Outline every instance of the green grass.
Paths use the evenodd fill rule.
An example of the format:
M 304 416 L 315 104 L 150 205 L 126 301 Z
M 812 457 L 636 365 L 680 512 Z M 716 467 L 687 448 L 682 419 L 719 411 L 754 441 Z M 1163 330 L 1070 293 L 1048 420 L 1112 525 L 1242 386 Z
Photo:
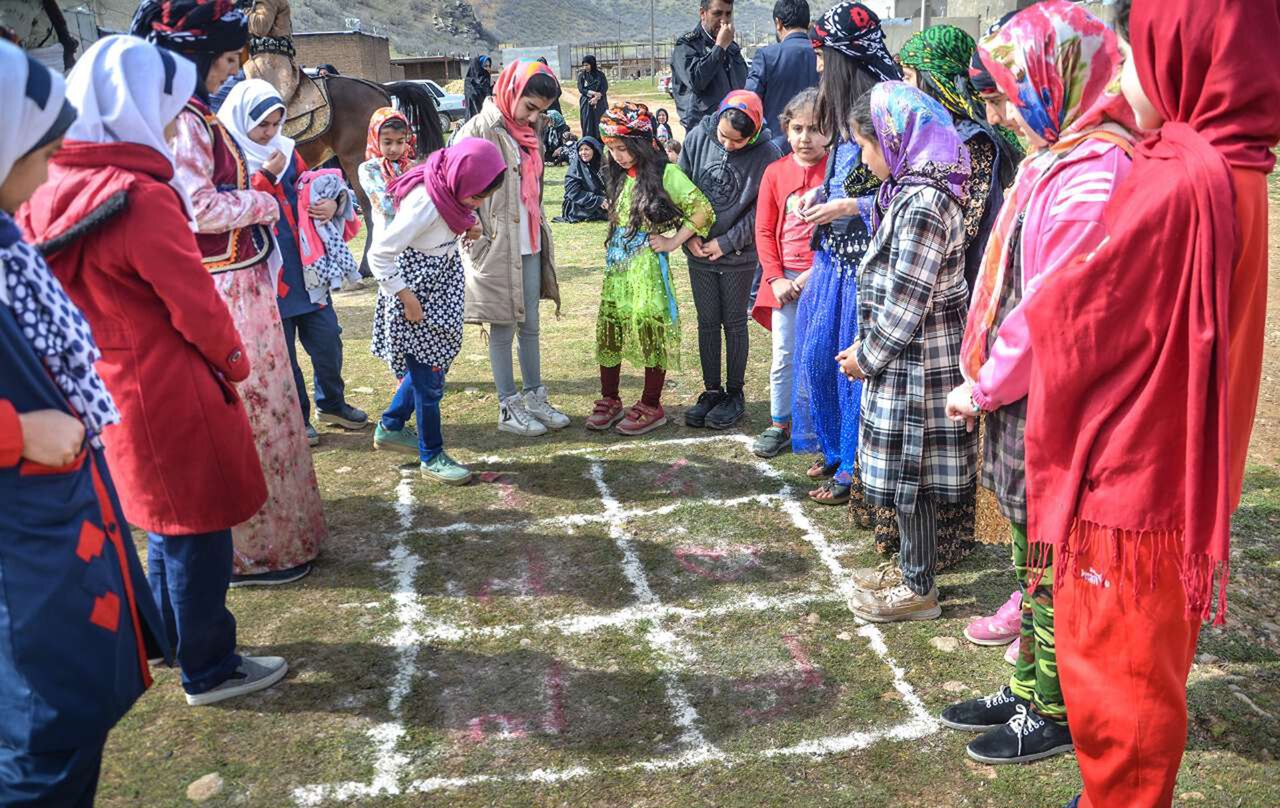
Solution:
M 413 481 L 414 507 L 403 545 L 421 561 L 414 580 L 424 640 L 400 714 L 388 710 L 388 687 L 401 663 L 389 639 L 399 626 L 387 560 L 400 529 L 395 490 L 402 477 L 398 459 L 371 450 L 369 435 L 327 431 L 314 456 L 331 533 L 314 574 L 300 584 L 275 591 L 235 591 L 229 596 L 245 650 L 286 655 L 293 669 L 283 685 L 212 709 L 185 707 L 176 675 L 168 669 L 110 737 L 98 805 L 114 808 L 183 806 L 187 783 L 214 771 L 227 782 L 209 806 L 290 806 L 300 785 L 373 781 L 377 759 L 368 733 L 388 721 L 401 720 L 399 788 L 436 777 L 512 776 L 582 766 L 599 773 L 551 784 L 505 779 L 431 793 L 360 797 L 344 804 L 361 806 L 927 806 L 1058 807 L 1077 791 L 1079 774 L 1070 755 L 1027 767 L 986 767 L 965 762 L 963 734 L 940 730 L 914 741 L 881 740 L 854 751 L 822 757 L 758 757 L 760 750 L 890 726 L 910 717 L 891 673 L 832 594 L 825 561 L 774 499 L 718 508 L 698 500 L 776 494 L 784 484 L 802 488 L 807 458 L 783 455 L 764 469 L 735 442 L 674 446 L 656 441 L 706 434 L 671 425 L 634 450 L 605 451 L 620 438 L 585 433 L 580 422 L 598 393 L 592 349 L 604 230 L 602 225 L 553 225 L 564 303 L 559 319 L 543 304 L 543 376 L 556 402 L 576 418 L 568 430 L 531 441 L 499 433 L 485 337 L 473 326 L 449 378 L 443 409 L 449 451 L 491 479 L 455 490 Z M 1280 562 L 1280 466 L 1271 459 L 1249 471 L 1246 497 L 1236 521 L 1230 615 L 1226 627 L 1205 629 L 1189 689 L 1191 731 L 1175 805 L 1258 808 L 1280 804 L 1280 729 L 1253 708 L 1280 717 Z M 968 619 L 999 606 L 1012 588 L 1004 547 L 986 546 L 941 579 L 943 620 L 882 629 L 890 653 L 931 713 L 958 698 L 995 689 L 1010 675 L 998 649 L 937 650 L 931 640 L 958 637 Z M 723 613 L 664 616 L 579 632 L 576 618 L 609 615 L 636 603 L 608 522 L 565 519 L 603 514 L 589 457 L 555 451 L 600 449 L 602 479 L 625 508 L 671 510 L 621 518 L 646 581 L 662 604 Z M 345 330 L 347 390 L 353 403 L 376 415 L 388 403 L 395 380 L 368 351 L 374 291 L 339 294 L 334 301 Z M 672 681 L 687 695 L 703 736 L 735 761 L 653 770 L 632 768 L 636 762 L 674 757 L 686 749 L 666 692 Z M 845 568 L 876 561 L 870 534 L 854 529 L 843 510 L 800 506 Z M 683 317 L 682 369 L 670 375 L 665 402 L 678 411 L 700 391 L 693 312 L 681 258 L 674 273 Z M 752 435 L 767 425 L 768 338 L 752 325 L 747 419 L 740 432 Z M 778 598 L 790 606 L 750 612 L 727 609 L 747 596 Z M 627 366 L 622 384 L 625 398 L 639 397 L 640 374 Z M 550 173 L 547 209 L 559 213 L 559 172 Z M 520 731 L 500 736 L 497 715 L 507 716 Z M 491 528 L 440 532 L 462 522 Z

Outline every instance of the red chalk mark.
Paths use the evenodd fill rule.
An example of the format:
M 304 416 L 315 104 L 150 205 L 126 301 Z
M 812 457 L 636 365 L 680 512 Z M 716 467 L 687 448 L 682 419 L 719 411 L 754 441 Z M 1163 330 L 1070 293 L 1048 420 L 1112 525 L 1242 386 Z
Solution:
M 730 545 L 722 549 L 713 549 L 685 546 L 675 548 L 673 554 L 682 568 L 689 572 L 704 578 L 720 582 L 739 580 L 748 570 L 760 566 L 759 556 L 760 548 L 749 545 Z
M 749 720 L 758 721 L 772 720 L 790 711 L 801 703 L 807 691 L 820 690 L 826 686 L 821 672 L 813 663 L 798 639 L 792 635 L 784 635 L 782 639 L 797 668 L 796 672 L 777 677 L 771 677 L 735 683 L 734 688 L 735 692 L 750 693 L 761 692 L 770 702 L 770 706 L 763 708 L 744 708 L 741 714 Z
M 538 727 L 545 734 L 562 734 L 566 727 L 564 696 L 563 667 L 559 660 L 553 660 L 545 672 L 543 679 L 543 695 L 546 705 L 540 720 L 530 716 L 523 716 L 506 713 L 489 713 L 469 719 L 463 736 L 466 741 L 478 744 L 490 739 L 525 739 Z
M 490 602 L 495 591 L 511 593 L 517 596 L 547 596 L 549 592 L 546 584 L 547 568 L 545 559 L 540 549 L 534 545 L 526 545 L 523 549 L 523 567 L 516 577 L 504 579 L 488 578 L 473 592 L 473 596 L 481 603 L 486 604 Z
M 484 471 L 479 473 L 478 477 L 482 482 L 489 483 L 493 483 L 499 480 L 504 476 L 504 472 Z
M 689 461 L 683 457 L 669 465 L 667 469 L 655 478 L 655 485 L 661 487 L 670 484 L 684 468 L 689 465 Z M 694 488 L 692 481 L 686 479 L 682 481 L 675 487 L 674 491 L 687 496 L 692 495 Z
M 524 503 L 523 499 L 519 494 L 518 489 L 514 482 L 508 480 L 508 475 L 504 472 L 484 471 L 477 476 L 483 482 L 497 485 L 499 497 L 504 506 L 513 509 L 523 508 Z

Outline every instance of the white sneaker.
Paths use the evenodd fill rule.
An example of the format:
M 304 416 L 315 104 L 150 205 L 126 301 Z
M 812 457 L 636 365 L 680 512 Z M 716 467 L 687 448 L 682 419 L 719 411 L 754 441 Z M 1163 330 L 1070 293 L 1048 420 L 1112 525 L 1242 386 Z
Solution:
M 528 412 L 525 407 L 521 396 L 517 394 L 500 401 L 500 409 L 498 423 L 499 431 L 530 437 L 544 435 L 547 431 L 547 427 Z
M 570 423 L 570 418 L 552 405 L 549 401 L 545 386 L 539 386 L 538 388 L 524 392 L 521 398 L 526 411 L 537 420 L 550 429 L 557 430 L 567 427 Z
M 232 677 L 213 689 L 199 694 L 186 694 L 186 700 L 189 705 L 196 706 L 206 705 L 266 689 L 281 680 L 288 671 L 288 666 L 284 658 L 271 656 L 244 656 L 236 672 Z

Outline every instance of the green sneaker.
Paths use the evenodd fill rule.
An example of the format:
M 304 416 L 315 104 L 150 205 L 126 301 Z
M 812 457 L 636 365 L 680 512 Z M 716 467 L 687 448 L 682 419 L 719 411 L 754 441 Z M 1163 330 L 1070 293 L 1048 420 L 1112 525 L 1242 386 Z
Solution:
M 789 431 L 775 426 L 771 426 L 758 436 L 752 446 L 752 452 L 756 455 L 763 458 L 771 458 L 779 454 L 790 442 Z
M 407 426 L 399 430 L 387 430 L 379 422 L 375 429 L 373 444 L 375 450 L 386 450 L 418 455 L 419 451 L 418 437 L 415 431 Z
M 442 451 L 431 460 L 420 463 L 420 471 L 423 477 L 450 485 L 465 485 L 471 481 L 472 473 L 468 468 L 456 462 L 444 452 Z

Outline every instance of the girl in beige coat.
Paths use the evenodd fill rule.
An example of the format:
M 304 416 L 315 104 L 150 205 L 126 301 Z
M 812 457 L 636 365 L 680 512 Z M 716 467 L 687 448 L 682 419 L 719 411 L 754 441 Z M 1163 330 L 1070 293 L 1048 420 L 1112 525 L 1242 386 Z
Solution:
M 537 62 L 521 60 L 507 66 L 497 80 L 494 96 L 486 100 L 481 112 L 464 124 L 455 138 L 480 137 L 498 146 L 509 168 L 503 186 L 477 211 L 485 233 L 462 252 L 466 277 L 465 322 L 490 324 L 489 353 L 500 404 L 498 430 L 531 437 L 568 426 L 570 418 L 551 405 L 541 378 L 539 335 L 539 299 L 550 299 L 560 304 L 550 229 L 542 212 L 543 155 L 536 125 L 541 113 L 560 96 L 560 85 L 549 68 Z M 511 351 L 517 336 L 522 386 L 517 388 Z

